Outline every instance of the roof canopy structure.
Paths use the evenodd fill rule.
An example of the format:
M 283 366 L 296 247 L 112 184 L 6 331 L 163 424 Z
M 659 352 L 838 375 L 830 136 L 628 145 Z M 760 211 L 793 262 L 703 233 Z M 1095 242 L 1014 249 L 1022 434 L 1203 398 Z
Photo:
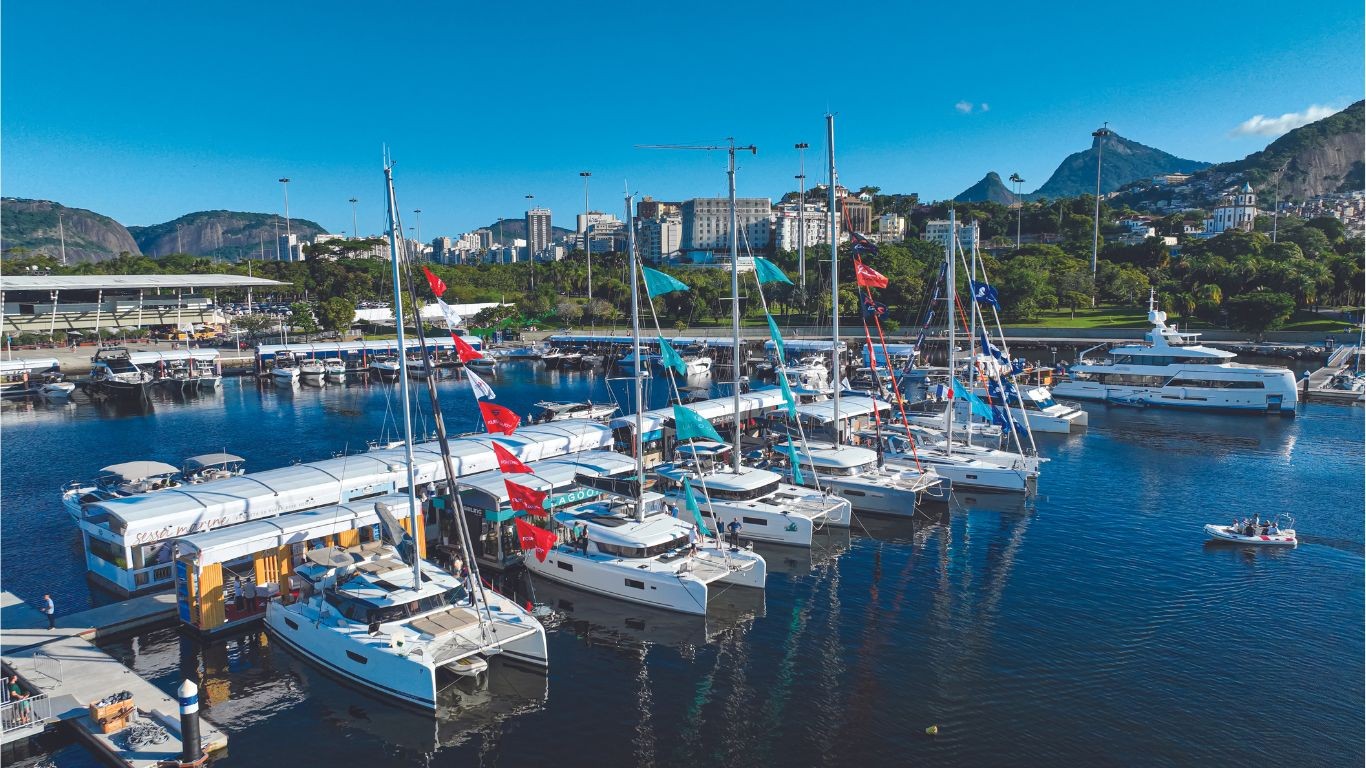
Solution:
M 4 276 L 0 281 L 0 291 L 45 291 L 170 289 L 231 288 L 270 288 L 290 285 L 289 283 L 262 278 L 220 274 L 194 274 L 178 275 L 158 274 L 154 275 L 98 275 Z

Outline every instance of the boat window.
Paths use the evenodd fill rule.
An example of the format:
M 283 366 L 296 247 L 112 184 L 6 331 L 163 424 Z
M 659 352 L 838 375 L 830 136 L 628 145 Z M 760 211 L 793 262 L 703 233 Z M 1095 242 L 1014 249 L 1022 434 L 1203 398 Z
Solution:
M 643 590 L 645 586 L 644 582 L 632 579 L 625 579 L 625 585 L 630 587 Z
M 749 517 L 742 517 L 742 521 L 744 524 L 751 525 L 767 526 L 768 522 L 766 519 Z
M 1097 381 L 1102 384 L 1129 386 L 1139 386 L 1162 387 L 1166 382 L 1168 377 L 1155 375 L 1126 374 L 1120 373 L 1101 373 L 1096 375 Z
M 364 656 L 349 650 L 345 652 L 351 660 L 361 664 L 368 664 L 368 659 Z
M 127 568 L 123 550 L 108 542 L 90 536 L 88 549 L 89 553 L 120 568 Z
M 706 492 L 712 500 L 723 500 L 740 501 L 758 499 L 776 492 L 779 482 L 775 481 L 753 489 L 719 489 L 707 487 Z
M 288 618 L 284 618 L 284 622 L 290 629 L 298 630 L 298 625 L 292 620 Z
M 574 569 L 572 564 L 567 563 L 563 561 L 558 561 L 557 564 L 558 568 L 568 571 L 573 571 Z
M 1226 380 L 1202 379 L 1180 376 L 1174 378 L 1169 382 L 1169 386 L 1177 387 L 1223 389 L 1265 389 L 1265 384 L 1260 380 L 1245 379 L 1241 380 Z

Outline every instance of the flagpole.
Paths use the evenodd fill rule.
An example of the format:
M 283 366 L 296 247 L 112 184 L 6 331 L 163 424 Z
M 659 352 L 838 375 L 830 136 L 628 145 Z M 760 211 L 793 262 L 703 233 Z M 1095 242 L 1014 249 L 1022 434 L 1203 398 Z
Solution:
M 834 114 L 826 114 L 829 173 L 828 204 L 830 220 L 829 232 L 830 240 L 832 306 L 832 353 L 833 409 L 836 447 L 842 443 L 842 424 L 840 406 L 841 375 L 839 341 L 840 336 L 838 255 L 839 235 L 839 224 L 836 206 L 836 175 L 834 153 Z
M 632 224 L 633 195 L 627 192 L 624 197 L 627 228 L 627 243 L 630 272 L 632 338 L 634 360 L 633 387 L 635 406 L 635 427 L 633 441 L 633 452 L 635 459 L 637 480 L 642 490 L 644 486 L 643 447 L 643 389 L 641 379 L 641 370 L 643 366 L 640 337 L 638 295 L 639 291 L 637 257 L 634 234 L 635 228 Z M 634 501 L 635 517 L 637 521 L 644 521 L 644 508 L 641 494 L 636 494 Z

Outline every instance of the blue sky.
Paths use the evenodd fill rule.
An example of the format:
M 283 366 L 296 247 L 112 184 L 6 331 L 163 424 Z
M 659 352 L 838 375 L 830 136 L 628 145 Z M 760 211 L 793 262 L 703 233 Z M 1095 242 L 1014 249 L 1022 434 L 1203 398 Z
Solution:
M 282 212 L 281 176 L 290 177 L 290 213 L 336 231 L 351 230 L 351 197 L 358 197 L 362 235 L 382 230 L 381 145 L 393 149 L 399 200 L 410 227 L 420 207 L 423 238 L 463 231 L 524 211 L 529 193 L 567 227 L 584 204 L 579 170 L 592 171 L 591 207 L 620 213 L 623 189 L 665 200 L 725 194 L 724 154 L 634 149 L 645 143 L 720 143 L 729 135 L 760 150 L 740 163 L 739 194 L 775 197 L 796 186 L 796 142 L 807 142 L 808 180 L 824 176 L 824 112 L 836 113 L 836 151 L 841 183 L 949 198 L 991 171 L 1021 173 L 1029 190 L 1043 183 L 1062 158 L 1089 145 L 1091 131 L 1105 120 L 1122 135 L 1192 160 L 1225 161 L 1256 151 L 1313 107 L 1341 108 L 1363 97 L 1363 15 L 1361 3 L 1045 3 L 1016 2 L 855 4 L 698 2 L 678 3 L 265 2 L 5 2 L 0 22 L 0 184 L 4 195 L 43 198 L 104 213 L 128 225 L 155 224 L 201 209 Z

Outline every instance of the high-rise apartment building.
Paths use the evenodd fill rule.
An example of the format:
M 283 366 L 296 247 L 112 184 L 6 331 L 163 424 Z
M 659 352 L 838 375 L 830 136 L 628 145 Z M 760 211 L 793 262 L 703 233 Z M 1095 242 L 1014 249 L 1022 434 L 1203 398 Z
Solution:
M 551 242 L 551 212 L 548 208 L 538 207 L 527 211 L 525 215 L 529 258 L 533 260 L 545 258 Z
M 689 250 L 724 250 L 730 247 L 730 219 L 729 202 L 727 198 L 697 198 L 681 203 L 682 248 Z M 737 198 L 737 218 L 740 234 L 738 245 L 741 253 L 748 249 L 756 252 L 768 249 L 772 242 L 772 230 L 773 214 L 770 198 Z

